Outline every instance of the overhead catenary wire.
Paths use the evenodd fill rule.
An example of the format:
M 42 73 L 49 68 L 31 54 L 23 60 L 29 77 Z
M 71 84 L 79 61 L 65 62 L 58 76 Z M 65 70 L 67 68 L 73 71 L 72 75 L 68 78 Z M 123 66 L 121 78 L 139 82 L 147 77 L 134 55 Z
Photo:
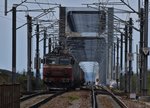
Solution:
M 59 7 L 60 6 L 55 6 L 55 7 L 47 9 L 42 13 L 36 16 L 35 18 L 37 18 L 37 19 L 42 17 L 46 15 L 50 12 L 53 12 L 54 9 Z
M 134 12 L 138 14 L 140 13 L 136 11 L 129 5 L 129 1 L 128 4 L 123 0 L 119 0 L 122 2 L 129 8 Z
M 48 3 L 42 2 L 38 2 L 38 4 L 47 5 L 59 5 L 61 4 L 53 3 Z M 30 1 L 24 3 L 33 4 L 37 4 L 34 2 L 28 2 Z
M 129 26 L 132 26 L 132 28 L 136 30 L 136 31 L 140 31 L 140 30 L 133 26 L 128 24 L 130 23 L 127 21 L 122 20 L 122 19 L 115 15 L 113 15 L 115 20 L 117 20 Z M 106 9 L 102 7 L 105 11 Z
M 113 15 L 115 20 L 117 20 L 129 26 L 131 26 L 131 25 L 129 25 L 128 21 L 125 21 L 118 17 L 119 16 Z M 140 30 L 132 25 L 132 27 L 134 29 L 139 32 Z M 94 7 L 93 7 L 89 5 L 86 6 L 90 8 L 99 9 Z M 107 11 L 102 5 L 101 7 L 102 9 L 106 11 Z M 98 4 L 91 4 L 94 5 L 98 6 Z
M 41 8 L 41 11 L 42 9 L 44 13 L 45 11 L 41 6 L 36 0 L 34 0 L 37 5 Z M 47 19 L 48 17 L 46 13 Z

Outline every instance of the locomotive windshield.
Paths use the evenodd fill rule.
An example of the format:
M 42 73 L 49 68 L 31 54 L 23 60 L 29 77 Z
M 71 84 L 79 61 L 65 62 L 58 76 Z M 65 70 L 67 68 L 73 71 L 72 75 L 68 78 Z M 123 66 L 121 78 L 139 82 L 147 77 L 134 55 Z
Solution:
M 50 58 L 46 59 L 46 64 L 56 64 L 56 59 L 54 58 Z
M 45 58 L 45 60 L 46 62 L 44 63 L 49 64 L 54 64 L 67 65 L 72 64 L 72 58 L 70 57 L 66 57 L 62 56 L 60 57 L 53 57 Z
M 60 58 L 59 63 L 59 64 L 68 65 L 70 64 L 70 59 L 66 58 Z

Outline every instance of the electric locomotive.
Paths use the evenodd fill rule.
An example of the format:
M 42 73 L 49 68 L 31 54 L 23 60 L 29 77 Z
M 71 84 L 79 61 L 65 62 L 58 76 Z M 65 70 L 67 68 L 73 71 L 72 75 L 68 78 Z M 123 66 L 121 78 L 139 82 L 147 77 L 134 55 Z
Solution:
M 71 88 L 78 87 L 84 83 L 84 73 L 80 67 L 76 64 L 74 59 L 73 58 L 73 57 L 68 54 L 49 54 L 45 56 L 45 63 L 43 67 L 43 80 L 46 85 L 50 88 Z

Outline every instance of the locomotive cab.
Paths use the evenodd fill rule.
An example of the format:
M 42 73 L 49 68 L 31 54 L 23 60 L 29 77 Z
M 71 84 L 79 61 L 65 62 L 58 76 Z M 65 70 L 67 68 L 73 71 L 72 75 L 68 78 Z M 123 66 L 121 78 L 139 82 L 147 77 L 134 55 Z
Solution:
M 72 88 L 79 87 L 83 84 L 84 80 L 84 73 L 78 64 L 71 55 L 67 54 L 57 55 L 58 54 L 53 55 L 55 54 L 50 54 L 46 56 L 45 57 L 45 62 L 43 66 L 43 80 L 46 85 L 51 89 L 52 88 Z
M 45 61 L 45 63 L 43 67 L 43 78 L 44 82 L 48 87 L 53 88 L 51 87 L 58 88 L 71 88 L 69 87 L 73 86 L 73 75 L 71 61 L 72 58 L 71 57 L 63 56 L 57 56 L 59 57 L 53 56 L 55 57 L 47 57 Z

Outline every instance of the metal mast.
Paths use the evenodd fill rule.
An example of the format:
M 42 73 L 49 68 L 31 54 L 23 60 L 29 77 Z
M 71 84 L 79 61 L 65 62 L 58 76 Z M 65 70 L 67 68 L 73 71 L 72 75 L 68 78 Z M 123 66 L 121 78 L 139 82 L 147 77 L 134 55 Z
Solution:
M 31 64 L 32 66 L 32 59 L 31 61 L 32 56 L 31 52 L 32 40 L 32 19 L 28 14 L 27 17 L 27 90 L 28 92 L 31 91 L 31 73 L 32 69 Z
M 129 75 L 128 73 L 129 77 L 128 75 L 129 80 L 128 78 L 129 84 L 128 82 L 129 86 L 129 94 L 131 91 L 131 83 L 132 69 L 132 58 L 133 60 L 132 51 L 132 27 L 131 26 L 133 25 L 132 22 L 132 18 L 130 18 L 129 21 L 130 27 L 129 25 L 129 56 L 128 54 L 129 58 Z
M 13 5 L 12 10 L 12 83 L 15 83 L 16 81 L 16 5 Z
M 40 74 L 40 70 L 39 67 L 40 69 L 40 65 L 39 61 L 40 63 L 39 58 L 39 25 L 37 22 L 36 29 L 36 88 L 39 89 L 39 84 Z
M 119 84 L 119 77 L 118 79 L 119 73 L 119 38 L 117 36 L 117 63 L 116 76 L 117 88 L 118 90 Z
M 143 58 L 144 62 L 143 71 L 143 78 L 144 76 L 143 81 L 143 94 L 144 96 L 147 95 L 147 72 L 148 58 L 148 20 L 149 6 L 149 0 L 145 0 L 145 5 L 144 3 L 145 7 L 145 10 L 144 8 L 145 12 L 144 17 L 145 17 L 144 22 L 145 20 L 144 25 L 144 38 L 143 49 L 144 47 L 143 51 L 145 48 L 144 57 L 143 55 L 144 60 Z
M 43 56 L 45 56 L 46 52 L 46 43 L 47 31 L 45 27 L 44 30 L 44 35 L 43 48 Z M 43 57 L 43 59 L 44 59 L 44 58 Z
M 127 81 L 128 71 L 127 67 L 128 65 L 127 60 L 128 46 L 128 32 L 127 25 L 125 25 L 125 92 L 127 92 Z

